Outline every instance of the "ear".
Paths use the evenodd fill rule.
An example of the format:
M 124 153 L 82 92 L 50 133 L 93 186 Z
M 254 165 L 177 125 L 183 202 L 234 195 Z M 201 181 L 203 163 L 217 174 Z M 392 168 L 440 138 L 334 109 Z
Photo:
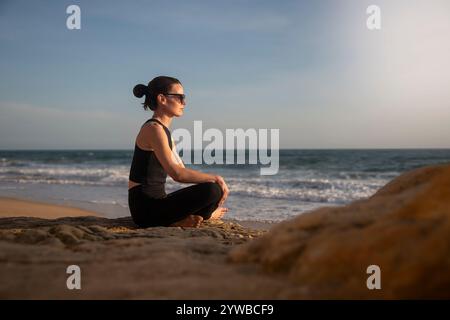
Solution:
M 162 94 L 158 94 L 156 99 L 159 105 L 160 104 L 165 104 L 166 102 L 166 97 Z

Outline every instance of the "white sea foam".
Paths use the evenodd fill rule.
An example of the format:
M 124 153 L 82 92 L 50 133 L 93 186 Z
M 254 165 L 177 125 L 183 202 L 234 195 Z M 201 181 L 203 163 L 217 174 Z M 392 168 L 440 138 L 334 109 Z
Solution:
M 241 172 L 229 170 L 229 177 L 225 176 L 231 192 L 242 197 L 274 199 L 296 200 L 308 202 L 337 203 L 342 203 L 370 196 L 380 187 L 388 181 L 387 177 L 394 173 L 384 174 L 368 174 L 363 172 L 335 173 L 327 175 L 323 173 L 310 170 L 285 172 L 277 176 L 264 176 L 245 174 L 241 176 Z M 73 166 L 44 164 L 25 167 L 16 166 L 0 167 L 1 181 L 20 183 L 73 185 L 84 186 L 126 186 L 129 173 L 129 167 L 124 165 L 103 166 L 71 165 Z M 177 184 L 169 177 L 167 186 L 168 192 L 174 191 Z

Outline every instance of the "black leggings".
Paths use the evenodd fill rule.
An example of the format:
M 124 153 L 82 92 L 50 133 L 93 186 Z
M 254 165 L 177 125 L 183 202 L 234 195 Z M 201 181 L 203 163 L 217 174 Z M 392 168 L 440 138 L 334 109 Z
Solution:
M 181 189 L 169 194 L 165 197 L 160 199 L 156 199 L 149 196 L 142 191 L 142 185 L 138 185 L 128 190 L 128 201 L 130 212 L 134 222 L 140 227 L 167 226 L 183 219 L 189 215 L 199 215 L 208 220 L 216 208 L 223 194 L 221 187 L 216 183 L 208 182 L 194 185 Z

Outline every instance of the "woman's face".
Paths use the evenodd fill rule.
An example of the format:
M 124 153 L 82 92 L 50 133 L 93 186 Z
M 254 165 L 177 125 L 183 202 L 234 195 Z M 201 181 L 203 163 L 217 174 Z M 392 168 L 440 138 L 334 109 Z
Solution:
M 160 102 L 163 110 L 171 116 L 180 117 L 183 113 L 184 108 L 186 104 L 185 100 L 179 95 L 184 95 L 184 90 L 181 84 L 173 84 L 166 94 L 162 95 Z

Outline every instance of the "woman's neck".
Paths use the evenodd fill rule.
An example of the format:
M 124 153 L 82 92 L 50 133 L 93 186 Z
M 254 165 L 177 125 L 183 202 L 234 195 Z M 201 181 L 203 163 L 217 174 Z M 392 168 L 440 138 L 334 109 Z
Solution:
M 172 117 L 166 116 L 168 115 L 154 113 L 152 117 L 153 119 L 157 119 L 158 120 L 164 125 L 168 128 L 170 127 L 172 121 Z

